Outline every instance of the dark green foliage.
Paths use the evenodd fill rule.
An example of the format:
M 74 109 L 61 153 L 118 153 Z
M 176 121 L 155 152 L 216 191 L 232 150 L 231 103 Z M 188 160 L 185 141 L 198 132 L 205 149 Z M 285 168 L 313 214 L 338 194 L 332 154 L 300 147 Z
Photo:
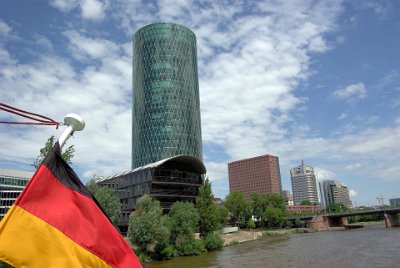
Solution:
M 162 209 L 158 200 L 154 200 L 146 194 L 137 200 L 137 209 L 130 216 L 129 221 L 128 238 L 132 244 L 136 245 L 138 253 L 157 259 L 162 257 L 162 253 L 168 250 L 170 233 L 166 225 L 166 218 L 162 213 Z
M 117 226 L 119 222 L 119 218 L 120 214 L 121 204 L 115 190 L 111 188 L 105 187 L 101 187 L 96 183 L 94 179 L 93 179 L 87 183 L 86 186 L 90 192 L 94 195 L 96 199 L 104 210 L 114 225 Z
M 287 227 L 290 225 L 285 218 L 286 216 L 286 209 L 284 199 L 283 197 L 276 193 L 262 195 L 258 193 L 253 193 L 251 196 L 251 204 L 252 212 L 256 221 L 258 226 L 265 227 L 273 228 L 282 227 Z
M 175 246 L 169 245 L 168 245 L 164 247 L 160 250 L 162 258 L 166 258 L 168 259 L 173 257 L 178 256 L 178 252 L 177 251 L 174 247 Z
M 44 147 L 40 149 L 40 153 L 32 165 L 36 168 L 40 166 L 47 155 L 51 150 L 55 142 L 55 137 L 51 136 L 46 142 Z M 62 152 L 62 156 L 65 161 L 69 164 L 72 164 L 71 158 L 72 159 L 74 155 L 75 149 L 73 145 L 71 145 Z
M 193 237 L 194 233 L 197 231 L 199 219 L 199 215 L 194 207 L 193 203 L 183 202 L 175 202 L 171 207 L 169 214 L 168 221 L 168 226 L 170 230 L 170 242 L 174 245 L 179 238 L 188 237 Z
M 346 205 L 333 203 L 328 207 L 327 211 L 331 213 L 345 212 L 349 210 L 350 209 L 345 206 Z
M 202 237 L 220 228 L 220 224 L 222 220 L 221 218 L 223 215 L 218 214 L 219 212 L 215 203 L 214 202 L 214 197 L 212 193 L 211 184 L 207 178 L 206 178 L 203 185 L 199 189 L 199 193 L 196 199 L 196 208 L 200 217 L 199 226 L 199 232 Z
M 285 212 L 286 209 L 285 204 L 283 197 L 276 193 L 271 193 L 273 194 L 268 194 L 264 195 L 265 204 L 268 206 L 271 206 L 279 209 Z
M 252 229 L 253 229 L 257 226 L 256 225 L 253 219 L 249 219 L 247 223 L 247 228 Z
M 220 236 L 218 232 L 213 232 L 215 233 L 210 233 L 205 237 L 203 238 L 203 242 L 206 249 L 206 250 L 210 251 L 215 250 L 222 249 L 224 245 L 224 243 Z
M 186 256 L 199 255 L 205 252 L 206 252 L 206 250 L 202 242 L 202 240 L 196 240 L 193 235 L 188 237 L 184 237 L 181 239 L 179 238 L 177 239 L 175 247 L 178 253 L 178 255 L 182 256 Z
M 219 226 L 218 230 L 219 229 L 221 229 L 227 224 L 228 220 L 228 216 L 229 212 L 225 205 L 221 205 L 219 206 L 217 206 L 217 210 L 216 211 L 217 215 L 217 219 Z
M 285 223 L 286 222 L 284 210 L 283 212 L 282 209 L 268 205 L 266 209 L 265 209 L 263 213 L 262 218 L 266 226 L 266 227 L 273 228 L 281 228 Z
M 225 202 L 225 206 L 227 207 L 230 214 L 230 221 L 234 224 L 238 226 L 239 226 L 241 222 L 245 222 L 245 219 L 247 215 L 249 206 L 249 203 L 246 201 L 245 196 L 242 192 L 234 190 L 227 196 Z
M 301 226 L 301 220 L 298 218 L 296 218 L 294 223 L 292 227 L 295 228 L 300 228 Z
M 350 220 L 353 221 L 350 223 L 358 222 L 362 222 L 379 221 L 383 221 L 384 219 L 384 215 L 382 214 L 378 214 L 374 215 L 361 215 L 353 216 L 354 219 Z M 350 218 L 349 216 L 348 218 Z
M 304 200 L 299 204 L 302 205 L 312 205 L 312 204 L 310 200 Z
M 260 220 L 263 212 L 265 208 L 264 201 L 264 200 L 261 194 L 257 192 L 255 192 L 251 194 L 251 205 L 252 213 L 254 217 L 256 220 Z

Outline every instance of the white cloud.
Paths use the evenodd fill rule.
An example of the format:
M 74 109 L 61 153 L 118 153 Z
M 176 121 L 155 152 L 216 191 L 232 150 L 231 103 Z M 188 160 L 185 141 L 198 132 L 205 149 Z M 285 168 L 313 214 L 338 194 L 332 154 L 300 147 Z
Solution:
M 70 11 L 79 5 L 79 1 L 81 0 L 51 0 L 50 3 L 50 5 L 58 9 L 63 12 L 67 12 Z
M 338 120 L 342 120 L 346 118 L 347 116 L 347 114 L 346 113 L 342 113 L 341 115 L 337 117 Z
M 351 100 L 362 99 L 366 96 L 366 91 L 365 87 L 363 83 L 360 82 L 356 84 L 352 84 L 342 89 L 339 89 L 333 92 L 332 95 L 334 98 L 341 99 L 347 99 Z
M 334 172 L 328 169 L 319 167 L 315 167 L 316 175 L 318 181 L 329 180 L 336 180 L 337 176 Z
M 382 19 L 386 19 L 389 14 L 393 11 L 392 3 L 389 1 L 378 1 L 368 0 L 370 1 L 365 1 L 361 2 L 361 7 L 372 10 L 378 18 Z
M 50 5 L 64 13 L 70 12 L 79 7 L 80 9 L 82 18 L 89 20 L 99 21 L 105 19 L 105 12 L 109 4 L 107 0 L 102 0 L 104 1 L 98 0 L 51 0 Z
M 46 49 L 47 50 L 53 50 L 53 45 L 51 41 L 46 37 L 45 36 L 36 34 L 35 37 L 35 44 L 41 46 L 41 47 Z
M 356 197 L 358 194 L 358 192 L 352 189 L 349 189 L 349 196 L 352 197 Z
M 81 9 L 82 17 L 86 19 L 96 20 L 100 20 L 104 19 L 105 15 L 105 9 L 106 5 L 102 1 L 94 0 L 82 0 L 80 4 Z
M 3 36 L 7 36 L 11 33 L 12 29 L 11 27 L 2 20 L 0 18 L 0 37 Z
M 92 38 L 85 36 L 78 32 L 73 30 L 64 31 L 64 35 L 69 39 L 69 48 L 71 51 L 72 56 L 78 59 L 85 60 L 88 58 L 92 59 L 96 59 L 100 60 L 107 56 L 112 55 L 118 53 L 119 47 L 114 43 L 110 41 L 103 39 L 96 38 Z
M 345 166 L 345 169 L 350 171 L 355 170 L 361 169 L 362 167 L 362 165 L 361 164 L 357 162 L 357 163 L 352 164 Z

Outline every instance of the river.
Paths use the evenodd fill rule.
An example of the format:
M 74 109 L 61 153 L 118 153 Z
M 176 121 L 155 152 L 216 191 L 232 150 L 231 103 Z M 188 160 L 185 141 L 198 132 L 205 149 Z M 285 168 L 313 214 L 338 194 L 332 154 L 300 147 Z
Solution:
M 400 267 L 400 228 L 386 228 L 380 226 L 349 230 L 335 231 L 273 236 L 226 247 L 222 250 L 192 257 L 178 257 L 171 260 L 151 263 L 146 268 L 176 268 L 219 267 L 244 267 L 248 268 L 259 267 L 300 267 L 327 267 L 331 268 L 338 267 L 342 268 L 353 267 Z

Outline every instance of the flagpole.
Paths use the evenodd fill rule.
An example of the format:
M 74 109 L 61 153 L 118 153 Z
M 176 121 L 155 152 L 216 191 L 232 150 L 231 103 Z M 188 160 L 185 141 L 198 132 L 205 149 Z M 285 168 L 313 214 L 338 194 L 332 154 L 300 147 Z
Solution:
M 79 131 L 83 130 L 85 126 L 85 121 L 78 115 L 74 114 L 70 113 L 72 114 L 67 114 L 64 119 L 64 124 L 69 127 L 65 130 L 58 140 L 61 149 L 65 143 L 73 134 L 75 131 Z

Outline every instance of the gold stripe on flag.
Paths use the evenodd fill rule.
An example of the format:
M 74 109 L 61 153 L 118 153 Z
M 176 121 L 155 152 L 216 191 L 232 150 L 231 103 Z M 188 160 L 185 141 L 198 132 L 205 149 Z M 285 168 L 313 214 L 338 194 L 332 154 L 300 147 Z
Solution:
M 0 228 L 1 237 L 0 242 L 0 259 L 15 267 L 27 267 L 34 268 L 55 267 L 59 268 L 84 267 L 93 268 L 112 267 L 104 261 L 86 249 L 76 243 L 59 230 L 37 217 L 28 212 L 17 205 L 13 205 L 10 210 L 1 221 Z M 70 224 L 80 224 L 71 219 Z M 24 256 L 22 259 L 18 256 Z

